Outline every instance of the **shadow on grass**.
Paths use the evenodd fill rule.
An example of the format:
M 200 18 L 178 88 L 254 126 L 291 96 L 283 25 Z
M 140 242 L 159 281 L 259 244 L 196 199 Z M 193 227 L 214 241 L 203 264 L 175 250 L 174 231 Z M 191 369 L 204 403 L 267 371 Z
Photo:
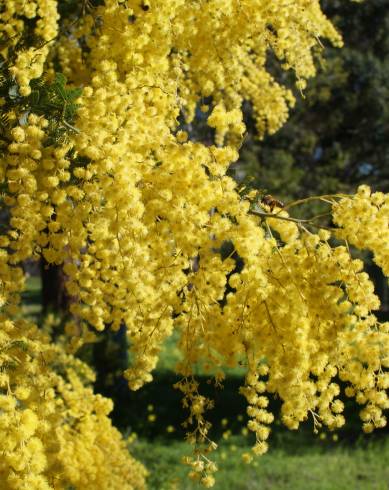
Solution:
M 112 416 L 114 424 L 122 430 L 135 432 L 141 437 L 150 441 L 162 439 L 168 444 L 184 438 L 185 432 L 181 425 L 188 412 L 182 406 L 181 392 L 172 387 L 180 378 L 168 371 L 154 373 L 154 381 L 136 392 L 130 392 L 124 379 L 119 379 L 109 388 L 102 389 L 102 394 L 113 399 L 115 406 Z M 298 431 L 290 431 L 280 423 L 279 418 L 281 403 L 276 399 L 270 399 L 269 409 L 276 417 L 269 440 L 270 446 L 291 454 L 302 454 L 308 452 L 315 446 L 325 449 L 336 441 L 336 446 L 359 447 L 364 446 L 389 434 L 386 430 L 367 435 L 363 434 L 361 427 L 362 423 L 358 415 L 360 408 L 355 402 L 348 400 L 345 408 L 346 426 L 338 431 L 334 439 L 333 434 L 324 428 L 321 434 L 313 434 L 313 423 L 311 419 L 301 424 Z M 207 376 L 197 376 L 200 393 L 214 400 L 215 407 L 205 413 L 205 418 L 212 423 L 210 438 L 217 441 L 226 436 L 242 434 L 248 419 L 246 413 L 247 404 L 243 396 L 239 394 L 239 388 L 244 382 L 243 377 L 230 375 L 225 381 L 223 390 L 215 387 Z M 249 444 L 254 443 L 254 436 L 250 433 L 246 438 L 242 438 L 242 443 Z

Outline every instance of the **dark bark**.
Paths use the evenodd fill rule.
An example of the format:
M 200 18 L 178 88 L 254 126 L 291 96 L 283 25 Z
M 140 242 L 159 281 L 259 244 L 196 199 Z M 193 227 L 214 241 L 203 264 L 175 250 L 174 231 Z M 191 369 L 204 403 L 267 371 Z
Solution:
M 51 311 L 54 311 L 60 313 L 65 313 L 69 306 L 69 297 L 66 291 L 65 284 L 65 275 L 61 266 L 49 264 L 42 258 L 40 266 L 41 270 L 42 292 L 42 314 L 44 315 Z

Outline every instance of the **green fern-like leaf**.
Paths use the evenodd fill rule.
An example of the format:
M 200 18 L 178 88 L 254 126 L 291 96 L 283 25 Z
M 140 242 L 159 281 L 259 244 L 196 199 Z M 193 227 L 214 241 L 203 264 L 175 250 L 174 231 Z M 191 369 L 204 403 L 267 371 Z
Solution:
M 20 340 L 13 340 L 7 344 L 4 350 L 7 350 L 14 349 L 14 348 L 22 350 L 24 352 L 26 352 L 28 349 L 28 344 L 26 341 Z

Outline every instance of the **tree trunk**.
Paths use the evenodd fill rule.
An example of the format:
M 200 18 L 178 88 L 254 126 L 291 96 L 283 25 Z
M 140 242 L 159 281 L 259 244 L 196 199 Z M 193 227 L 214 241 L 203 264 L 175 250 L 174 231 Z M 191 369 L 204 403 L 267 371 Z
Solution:
M 69 306 L 69 297 L 66 291 L 65 284 L 65 276 L 61 266 L 49 264 L 42 258 L 40 263 L 42 287 L 42 314 L 44 315 L 52 311 L 60 313 L 65 313 Z

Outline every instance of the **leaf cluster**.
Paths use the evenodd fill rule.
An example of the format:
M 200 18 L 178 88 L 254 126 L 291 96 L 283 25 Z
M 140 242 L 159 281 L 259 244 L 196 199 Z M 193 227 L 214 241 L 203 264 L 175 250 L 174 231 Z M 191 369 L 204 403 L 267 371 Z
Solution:
M 49 122 L 49 137 L 46 143 L 49 145 L 58 143 L 65 137 L 68 132 L 76 132 L 78 131 L 73 125 L 78 107 L 77 100 L 82 94 L 82 88 L 70 88 L 66 87 L 67 79 L 62 73 L 56 73 L 54 82 L 48 83 L 41 79 L 36 80 L 32 82 L 32 90 L 27 103 L 30 111 L 36 114 L 44 116 Z
M 9 72 L 7 64 L 3 62 L 0 66 L 0 97 L 3 101 L 0 117 L 0 139 L 3 147 L 8 144 L 7 132 L 16 123 L 23 125 L 27 123 L 28 116 L 32 113 L 43 116 L 48 120 L 49 126 L 45 142 L 46 146 L 62 144 L 70 132 L 78 132 L 77 128 L 73 126 L 78 108 L 77 99 L 82 95 L 82 89 L 68 87 L 66 77 L 60 73 L 56 73 L 54 80 L 50 82 L 42 77 L 31 81 L 31 94 L 26 97 L 20 95 L 18 85 Z

